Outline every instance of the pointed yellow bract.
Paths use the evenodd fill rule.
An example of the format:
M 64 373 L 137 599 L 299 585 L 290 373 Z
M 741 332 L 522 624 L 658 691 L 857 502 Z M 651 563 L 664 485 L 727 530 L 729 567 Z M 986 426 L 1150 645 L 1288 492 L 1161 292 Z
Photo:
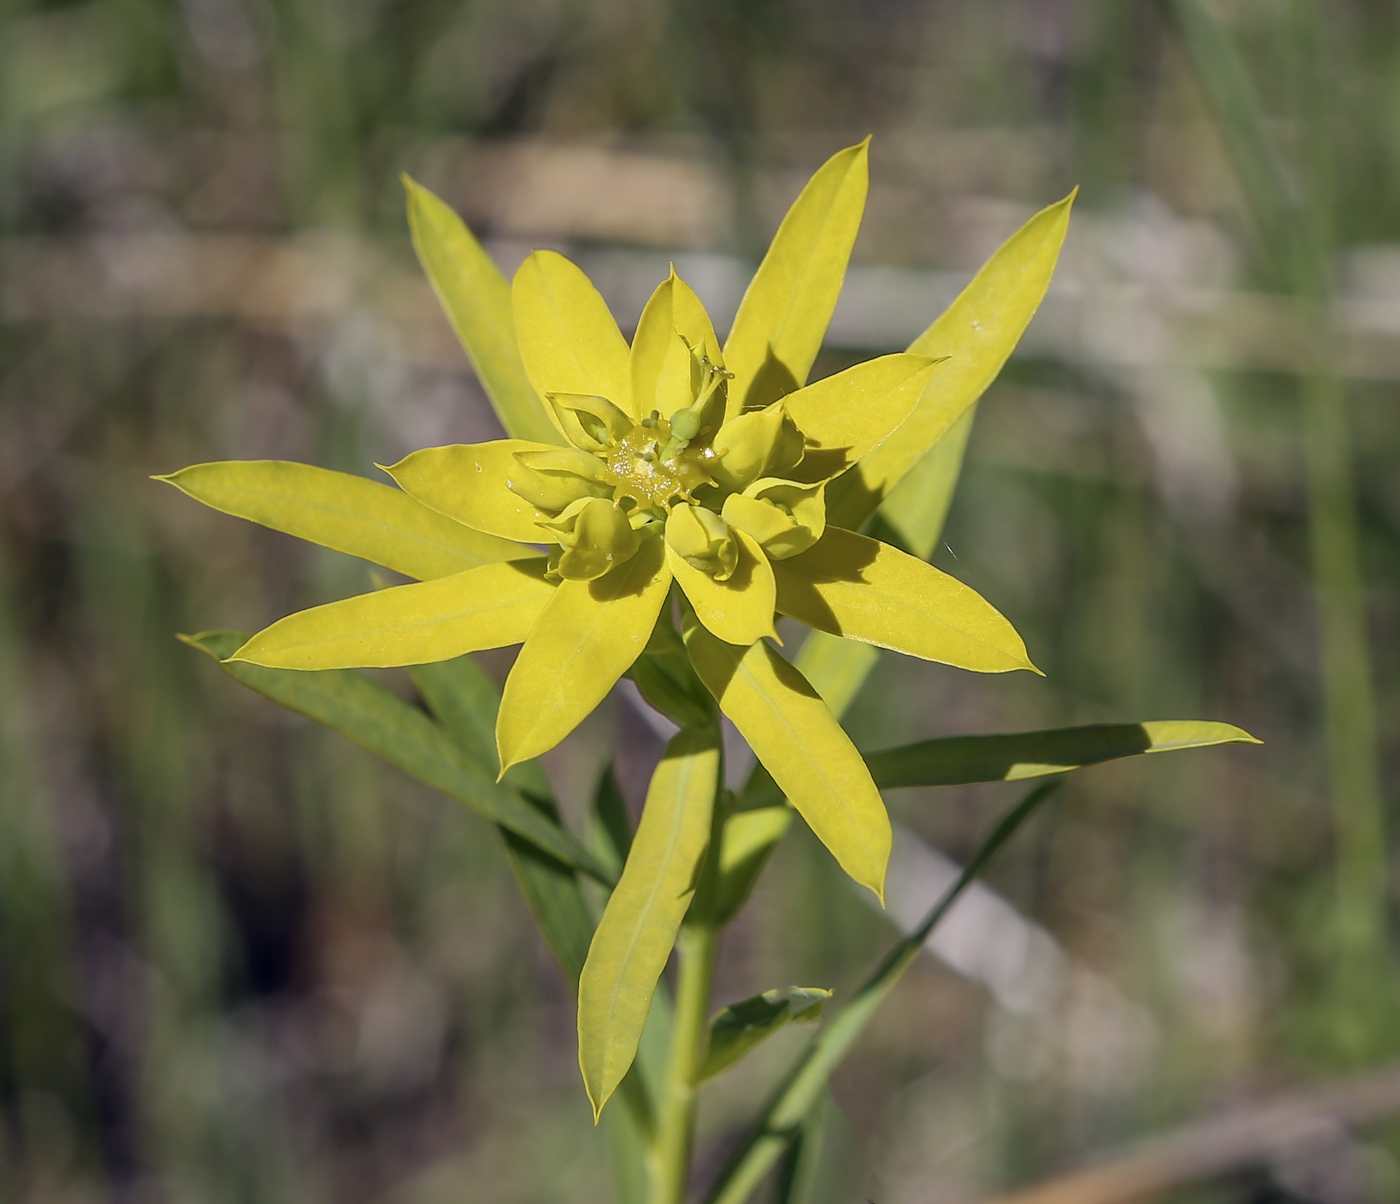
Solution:
M 468 652 L 516 644 L 527 636 L 557 588 L 545 580 L 542 558 L 479 567 L 450 577 L 377 591 L 294 613 L 253 636 L 229 658 L 270 667 L 309 670 L 357 667 L 389 667 L 443 661 Z
M 735 376 L 730 385 L 727 418 L 747 409 L 760 408 L 804 384 L 835 307 L 863 213 L 868 187 L 868 140 L 837 153 L 814 175 L 787 213 L 740 305 L 724 349 L 725 366 Z
M 526 374 L 517 343 L 511 309 L 509 283 L 455 212 L 435 195 L 405 176 L 403 180 L 408 195 L 408 213 L 414 248 L 444 310 L 470 358 L 479 378 L 507 432 L 517 438 L 554 442 L 560 441 L 540 398 Z
M 529 256 L 518 270 L 511 289 L 514 323 L 526 372 L 539 393 L 558 392 L 600 395 L 626 411 L 631 409 L 631 392 L 628 382 L 628 346 L 606 304 L 585 274 L 569 260 L 553 251 L 538 251 Z
M 579 984 L 578 1030 L 580 1066 L 596 1119 L 633 1062 L 657 984 L 691 900 L 710 839 L 712 810 L 720 782 L 721 746 L 719 731 L 709 727 L 682 731 L 669 742 L 649 785 L 645 806 L 621 876 L 610 897 L 593 938 Z
M 288 461 L 230 461 L 195 465 L 157 479 L 169 483 L 205 505 L 332 549 L 356 556 L 420 580 L 449 576 L 480 565 L 530 556 L 529 548 L 464 525 L 383 484 L 351 475 Z
M 668 592 L 672 576 L 665 566 L 660 536 L 646 538 L 633 556 L 617 569 L 595 580 L 563 580 L 539 617 L 507 679 L 497 722 L 497 741 L 502 770 L 551 749 L 595 707 L 643 651 Z
M 993 673 L 1024 669 L 1035 671 L 1022 641 L 1010 623 L 973 590 L 931 566 L 881 542 L 830 526 L 821 540 L 806 552 L 774 564 L 778 611 L 824 631 L 974 671 Z
M 658 286 L 643 311 L 631 347 L 629 369 L 634 414 L 641 417 L 656 409 L 667 417 L 690 400 L 680 399 L 680 392 L 662 388 L 664 378 L 683 370 L 687 377 L 691 371 L 688 356 L 681 362 L 681 353 L 691 349 L 715 363 L 721 361 L 720 346 L 707 313 L 693 291 L 672 269 L 671 275 Z
M 522 472 L 517 454 L 558 450 L 555 446 L 518 440 L 502 440 L 472 445 L 451 445 L 421 450 L 384 469 L 408 495 L 432 509 L 470 527 L 504 538 L 525 542 L 546 542 L 551 537 L 538 525 L 554 516 L 537 509 L 509 487 L 514 477 Z
M 912 353 L 949 358 L 946 368 L 938 374 L 900 430 L 900 436 L 874 450 L 828 492 L 830 522 L 848 529 L 860 528 L 895 484 L 927 453 L 994 380 L 1032 319 L 1049 285 L 1062 246 L 1075 193 L 1035 215 L 1004 243 L 942 316 L 909 346 Z
M 762 640 L 744 649 L 716 639 L 697 622 L 689 622 L 684 637 L 697 673 L 783 792 L 842 867 L 857 882 L 872 889 L 883 905 L 885 876 L 892 842 L 891 828 L 885 808 L 864 761 L 826 705 L 796 669 Z

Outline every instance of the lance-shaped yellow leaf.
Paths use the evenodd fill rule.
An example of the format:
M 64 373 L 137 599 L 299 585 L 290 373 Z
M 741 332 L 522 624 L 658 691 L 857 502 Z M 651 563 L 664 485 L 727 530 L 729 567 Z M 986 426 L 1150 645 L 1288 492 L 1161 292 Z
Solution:
M 821 540 L 806 552 L 774 564 L 779 611 L 823 631 L 978 672 L 1001 672 L 1033 668 L 1021 639 L 1009 622 L 975 591 L 929 565 L 882 542 L 829 526 Z
M 669 589 L 671 575 L 665 566 L 661 538 L 652 535 L 625 563 L 598 579 L 562 581 L 528 637 L 506 683 L 497 723 L 497 740 L 502 770 L 551 749 L 592 711 L 644 649 Z
M 605 302 L 584 273 L 569 260 L 553 251 L 534 251 L 517 271 L 512 288 L 512 308 L 521 357 L 531 382 L 540 393 L 590 394 L 604 397 L 622 409 L 631 412 L 631 392 L 628 381 L 628 346 Z
M 498 268 L 454 211 L 431 192 L 404 175 L 412 240 L 420 261 L 453 328 L 466 351 L 507 433 L 518 438 L 558 443 L 560 439 L 540 397 L 527 376 L 517 345 L 511 309 L 511 288 Z
M 667 365 L 668 357 L 676 358 L 675 335 L 716 364 L 720 358 L 720 346 L 707 312 L 691 288 L 677 276 L 673 266 L 669 277 L 658 286 L 642 312 L 630 351 L 629 370 L 633 399 L 632 413 L 643 417 L 656 408 L 667 418 L 677 408 L 690 404 L 691 398 L 682 396 L 681 391 L 664 390 L 658 396 L 658 385 L 679 366 L 689 375 L 689 364 Z
M 919 461 L 991 384 L 1021 337 L 1044 296 L 1054 270 L 1067 227 L 1074 194 L 1036 214 L 997 251 L 941 317 L 910 345 L 909 352 L 949 359 L 900 430 L 900 436 L 877 447 L 828 491 L 829 519 L 835 525 L 853 529 L 863 525 L 893 486 Z
M 683 730 L 669 742 L 649 786 L 644 809 L 620 878 L 609 899 L 593 938 L 579 984 L 579 1062 L 596 1119 L 632 1064 L 657 985 L 694 892 L 710 839 L 712 809 L 719 781 L 721 759 L 719 731 L 709 727 Z
M 755 540 L 744 531 L 733 530 L 739 553 L 734 572 L 723 581 L 691 565 L 667 543 L 666 550 L 668 566 L 702 623 L 715 635 L 729 643 L 746 646 L 765 636 L 774 636 L 775 589 L 773 568 Z
M 506 539 L 528 542 L 548 542 L 552 537 L 537 525 L 552 518 L 509 489 L 509 481 L 524 473 L 515 453 L 559 450 L 553 445 L 511 439 L 474 444 L 458 444 L 418 450 L 385 470 L 408 495 L 434 510 L 472 528 Z
M 786 215 L 742 301 L 724 349 L 725 366 L 735 377 L 730 383 L 727 416 L 765 405 L 803 385 L 819 350 L 840 291 L 865 204 L 868 187 L 868 140 L 837 153 L 813 176 Z
M 745 649 L 720 641 L 688 615 L 685 638 L 696 672 L 792 804 L 850 877 L 873 890 L 883 903 L 884 880 L 891 847 L 891 829 L 884 805 L 863 760 L 828 708 L 798 671 L 762 640 Z
M 198 464 L 155 479 L 167 482 L 209 507 L 424 580 L 452 575 L 477 566 L 533 555 L 531 548 L 461 525 L 397 490 L 357 476 L 287 461 L 231 461 Z
M 478 567 L 450 577 L 376 591 L 291 614 L 250 638 L 230 659 L 271 667 L 298 670 L 412 665 L 444 660 L 469 652 L 520 643 L 526 638 L 556 589 L 543 578 L 545 563 L 541 558 Z
M 912 413 L 941 362 L 920 355 L 895 354 L 862 363 L 790 394 L 784 405 L 788 415 L 807 439 L 807 447 L 801 464 L 794 475 L 806 481 L 825 480 L 843 472 L 896 431 Z

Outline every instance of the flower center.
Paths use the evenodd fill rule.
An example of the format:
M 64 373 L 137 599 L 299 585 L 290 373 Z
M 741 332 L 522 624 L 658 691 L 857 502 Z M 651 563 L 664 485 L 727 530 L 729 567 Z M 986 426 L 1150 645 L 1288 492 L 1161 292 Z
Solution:
M 604 466 L 603 479 L 614 485 L 616 499 L 630 498 L 642 509 L 658 508 L 667 511 L 678 501 L 691 501 L 694 489 L 714 483 L 704 464 L 717 457 L 709 447 L 690 449 L 686 438 L 674 431 L 669 421 L 654 412 L 600 455 Z

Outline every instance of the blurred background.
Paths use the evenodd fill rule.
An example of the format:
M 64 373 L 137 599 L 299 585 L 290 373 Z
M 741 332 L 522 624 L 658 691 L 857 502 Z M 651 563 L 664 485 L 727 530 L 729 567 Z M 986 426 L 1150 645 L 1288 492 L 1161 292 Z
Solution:
M 498 427 L 411 254 L 398 175 L 407 171 L 460 209 L 508 273 L 532 247 L 560 248 L 590 271 L 627 330 L 671 259 L 724 325 L 787 203 L 827 155 L 873 132 L 868 214 L 818 375 L 907 344 L 1031 212 L 1081 187 L 1057 281 L 1019 352 L 982 404 L 937 564 L 973 585 L 1014 621 L 1048 678 L 982 678 L 885 654 L 846 721 L 866 749 L 941 734 L 1155 718 L 1227 719 L 1267 743 L 1100 767 L 1079 773 L 997 864 L 966 922 L 915 967 L 835 1082 L 826 1200 L 958 1204 L 986 1198 L 1281 1091 L 1350 1080 L 1400 1054 L 1400 996 L 1393 958 L 1400 542 L 1400 8 L 1391 0 L 1330 0 L 1322 22 L 1302 0 L 1223 0 L 1210 6 L 1244 56 L 1302 215 L 1319 234 L 1332 285 L 1328 347 L 1263 253 L 1245 190 L 1175 28 L 1156 4 L 1082 0 L 6 0 L 0 27 L 0 1198 L 29 1202 L 574 1202 L 608 1199 L 611 1170 L 577 1078 L 571 1001 L 515 890 L 489 825 L 349 744 L 245 691 L 173 633 L 261 626 L 290 610 L 368 588 L 366 568 L 207 510 L 146 478 L 201 460 L 276 456 L 367 474 L 421 445 L 491 437 Z M 725 944 L 716 1005 L 789 982 L 850 991 L 895 936 L 805 832 L 793 831 Z M 1274 1127 L 1205 1181 L 1170 1184 L 1161 1200 L 1340 1203 L 1400 1200 L 1400 1091 L 1341 1122 Z M 1005 785 L 891 793 L 904 883 L 913 895 L 970 853 L 1017 791 Z M 546 765 L 575 819 L 616 740 L 634 806 L 659 737 L 638 707 L 616 695 Z M 705 1174 L 806 1036 L 793 1030 L 718 1085 L 702 1113 Z

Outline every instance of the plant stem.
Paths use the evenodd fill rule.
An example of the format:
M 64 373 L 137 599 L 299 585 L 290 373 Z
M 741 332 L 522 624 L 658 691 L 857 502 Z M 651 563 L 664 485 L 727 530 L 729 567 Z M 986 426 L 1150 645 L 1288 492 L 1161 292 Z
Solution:
M 684 1204 L 689 1178 L 699 1084 L 697 1077 L 707 1040 L 710 1002 L 719 933 L 718 895 L 721 836 L 728 809 L 726 792 L 720 788 L 714 808 L 710 843 L 689 912 L 677 939 L 678 976 L 666 1078 L 661 1091 L 652 1164 L 653 1170 L 651 1204 Z
M 688 1183 L 698 1088 L 696 1077 L 706 1032 L 718 934 L 718 926 L 709 919 L 699 922 L 689 922 L 683 926 L 677 943 L 679 975 L 668 1070 L 660 1105 L 652 1204 L 683 1204 Z

